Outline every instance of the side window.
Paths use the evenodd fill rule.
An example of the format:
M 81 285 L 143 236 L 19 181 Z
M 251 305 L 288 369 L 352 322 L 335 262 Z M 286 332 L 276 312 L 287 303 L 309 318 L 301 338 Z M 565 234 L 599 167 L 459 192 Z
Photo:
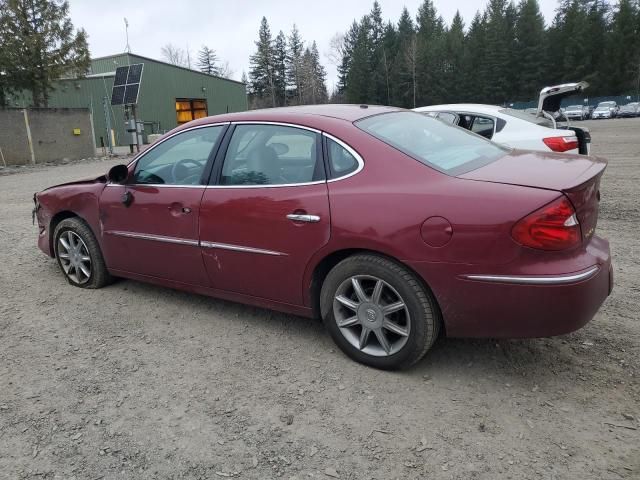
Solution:
M 476 116 L 471 127 L 471 131 L 488 139 L 492 138 L 494 130 L 494 120 L 488 117 Z
M 137 161 L 133 176 L 133 183 L 138 184 L 194 185 L 200 185 L 201 177 L 210 154 L 214 146 L 217 142 L 224 128 L 223 126 L 213 126 L 191 130 L 178 134 L 155 147 Z
M 338 178 L 350 174 L 358 168 L 358 162 L 354 156 L 345 148 L 335 141 L 327 137 L 328 154 L 331 172 L 331 178 Z
M 294 127 L 257 124 L 253 125 L 236 125 L 226 153 L 222 170 L 221 185 L 276 185 L 305 183 L 323 179 L 324 175 L 322 162 L 318 158 L 318 133 Z
M 437 118 L 442 121 L 448 124 L 455 125 L 457 124 L 458 115 L 448 112 L 440 112 Z

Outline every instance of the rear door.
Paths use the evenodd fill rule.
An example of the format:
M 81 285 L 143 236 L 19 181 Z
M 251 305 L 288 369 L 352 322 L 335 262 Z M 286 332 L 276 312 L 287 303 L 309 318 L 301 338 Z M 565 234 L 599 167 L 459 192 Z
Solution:
M 263 123 L 235 124 L 218 156 L 211 184 L 206 190 L 201 204 L 199 235 L 205 264 L 212 286 L 218 289 L 295 305 L 303 305 L 303 278 L 305 269 L 313 254 L 329 241 L 331 222 L 320 132 L 302 127 Z

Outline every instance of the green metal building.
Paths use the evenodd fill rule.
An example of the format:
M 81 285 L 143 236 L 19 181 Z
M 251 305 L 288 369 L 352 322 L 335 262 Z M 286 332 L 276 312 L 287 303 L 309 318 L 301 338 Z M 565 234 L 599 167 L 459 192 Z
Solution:
M 107 145 L 106 115 L 110 115 L 110 120 L 116 145 L 130 145 L 130 135 L 126 131 L 124 106 L 110 106 L 111 92 L 117 67 L 143 62 L 144 67 L 136 111 L 137 120 L 143 122 L 145 144 L 148 133 L 165 133 L 180 124 L 193 119 L 222 113 L 248 110 L 245 84 L 236 81 L 210 75 L 130 53 L 124 53 L 93 59 L 91 63 L 90 71 L 85 78 L 58 80 L 49 99 L 49 107 L 67 108 L 74 107 L 89 107 L 93 114 L 94 129 L 97 146 Z M 104 97 L 108 100 L 104 108 Z

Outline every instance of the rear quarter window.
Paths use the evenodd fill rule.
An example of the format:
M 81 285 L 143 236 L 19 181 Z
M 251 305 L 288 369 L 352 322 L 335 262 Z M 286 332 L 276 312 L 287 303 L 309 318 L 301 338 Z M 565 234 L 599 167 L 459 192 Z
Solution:
M 392 112 L 364 118 L 354 123 L 357 127 L 420 162 L 437 170 L 450 175 L 459 175 L 488 164 L 505 155 L 509 150 L 462 129 L 448 125 L 443 122 L 415 112 Z

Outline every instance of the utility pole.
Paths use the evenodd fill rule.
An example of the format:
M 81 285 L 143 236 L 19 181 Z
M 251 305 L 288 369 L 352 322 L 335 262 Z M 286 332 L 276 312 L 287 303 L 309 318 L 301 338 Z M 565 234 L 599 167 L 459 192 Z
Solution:
M 103 107 L 105 118 L 107 134 L 107 143 L 110 156 L 113 155 L 112 133 L 110 117 L 109 110 L 109 99 L 106 95 L 103 98 Z
M 129 24 L 127 19 L 125 16 L 124 20 L 125 26 L 126 39 L 126 43 L 125 52 L 127 53 L 131 53 L 131 50 L 129 42 L 128 31 Z

